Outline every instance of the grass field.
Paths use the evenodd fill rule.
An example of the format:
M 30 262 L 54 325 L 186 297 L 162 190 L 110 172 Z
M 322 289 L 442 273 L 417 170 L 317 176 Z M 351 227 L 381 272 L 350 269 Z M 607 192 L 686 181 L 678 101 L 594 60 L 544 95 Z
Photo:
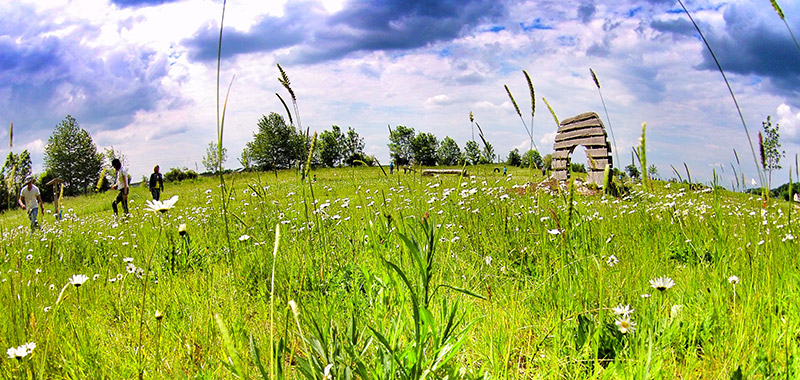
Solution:
M 385 176 L 377 167 L 316 170 L 317 182 L 302 184 L 295 172 L 236 174 L 225 179 L 229 192 L 227 227 L 221 211 L 222 191 L 217 177 L 168 185 L 163 198 L 180 197 L 173 208 L 162 213 L 146 211 L 147 188 L 132 190 L 130 218 L 114 219 L 110 206 L 114 192 L 64 199 L 65 219 L 59 222 L 46 213 L 41 231 L 30 234 L 23 211 L 17 210 L 0 215 L 2 254 L 0 265 L 0 347 L 10 349 L 0 364 L 0 377 L 17 379 L 244 378 L 346 378 L 638 379 L 653 378 L 718 379 L 740 378 L 791 379 L 800 375 L 800 283 L 797 208 L 774 200 L 765 208 L 760 198 L 726 191 L 692 190 L 687 185 L 654 181 L 651 190 L 637 184 L 625 198 L 533 191 L 525 182 L 542 180 L 523 169 L 511 170 L 509 176 L 498 175 L 488 167 L 468 168 L 471 177 L 399 175 Z M 89 278 L 78 287 L 69 283 L 79 273 Z M 186 224 L 186 236 L 179 235 L 179 225 Z

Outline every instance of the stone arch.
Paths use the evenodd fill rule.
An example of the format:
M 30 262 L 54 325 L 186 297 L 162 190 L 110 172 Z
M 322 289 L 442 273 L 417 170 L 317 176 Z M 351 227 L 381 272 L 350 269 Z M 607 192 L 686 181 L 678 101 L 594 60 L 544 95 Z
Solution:
M 588 182 L 602 185 L 604 168 L 607 164 L 613 167 L 611 149 L 603 123 L 595 112 L 587 112 L 561 121 L 555 139 L 552 158 L 553 177 L 560 180 L 565 180 L 569 178 L 570 157 L 576 146 L 584 146 L 588 159 L 587 178 Z

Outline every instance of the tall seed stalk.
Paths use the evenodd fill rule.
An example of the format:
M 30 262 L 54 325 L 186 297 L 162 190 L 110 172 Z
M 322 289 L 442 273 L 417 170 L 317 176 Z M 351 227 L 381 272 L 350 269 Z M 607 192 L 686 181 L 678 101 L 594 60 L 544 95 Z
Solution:
M 514 107 L 517 114 L 522 122 L 526 132 L 529 136 L 531 140 L 531 149 L 539 150 L 533 144 L 533 139 L 532 134 L 524 120 L 521 111 L 510 90 L 507 85 L 503 85 Z
M 609 115 L 602 93 L 600 84 L 598 79 L 595 73 L 592 68 L 589 68 L 593 80 L 596 85 L 606 116 L 607 124 L 608 122 L 608 127 L 612 137 L 612 141 L 614 145 L 613 149 L 616 157 L 617 162 L 622 162 L 619 159 L 617 146 L 612 127 Z
M 794 35 L 789 25 L 785 19 L 785 16 L 782 10 L 778 4 L 776 0 L 770 0 L 773 7 L 778 15 L 784 23 L 789 33 L 790 34 L 797 49 L 800 51 L 800 45 Z
M 701 37 L 705 45 L 712 57 L 718 69 L 721 74 L 730 94 L 736 108 L 745 132 L 747 139 L 761 183 L 762 189 L 766 186 L 763 172 L 759 167 L 758 159 L 757 159 L 755 151 L 743 114 L 729 82 L 716 56 L 702 32 L 690 13 L 681 0 L 677 0 Z
M 530 130 L 531 146 L 535 148 L 534 139 L 534 127 L 535 105 L 535 93 L 533 84 L 531 79 L 527 71 L 523 70 L 523 73 L 526 79 L 529 89 L 531 100 L 531 123 Z M 538 147 L 537 150 L 538 152 Z
M 228 261 L 231 262 L 232 244 L 230 239 L 229 226 L 227 212 L 226 192 L 221 160 L 223 145 L 224 118 L 228 99 L 233 80 L 232 78 L 224 101 L 222 110 L 220 116 L 220 86 L 221 64 L 221 53 L 225 11 L 227 0 L 223 0 L 223 6 L 221 18 L 218 44 L 217 65 L 216 88 L 217 127 L 217 157 L 220 158 L 218 164 L 218 168 L 220 183 L 222 215 L 225 227 L 225 235 L 228 248 L 227 257 Z

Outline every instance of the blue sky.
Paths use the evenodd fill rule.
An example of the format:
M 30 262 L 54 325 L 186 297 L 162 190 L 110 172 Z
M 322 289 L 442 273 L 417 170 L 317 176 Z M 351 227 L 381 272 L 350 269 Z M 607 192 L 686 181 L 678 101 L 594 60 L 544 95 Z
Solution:
M 671 166 L 691 168 L 693 178 L 710 179 L 715 167 L 726 185 L 731 182 L 735 148 L 747 177 L 757 177 L 744 130 L 714 62 L 677 2 L 666 0 L 618 1 L 613 2 L 478 0 L 421 1 L 351 0 L 297 1 L 230 0 L 227 7 L 223 40 L 222 83 L 233 81 L 226 120 L 225 143 L 229 153 L 228 167 L 235 167 L 243 146 L 252 139 L 260 115 L 284 110 L 274 93 L 283 93 L 275 63 L 280 63 L 289 75 L 298 100 L 302 125 L 321 132 L 333 125 L 355 128 L 365 139 L 367 152 L 388 162 L 387 125 L 405 125 L 443 138 L 450 135 L 462 148 L 472 135 L 468 116 L 471 111 L 502 158 L 513 148 L 528 149 L 528 137 L 503 88 L 507 83 L 523 110 L 531 107 L 523 70 L 530 74 L 537 94 L 534 140 L 543 153 L 551 152 L 556 126 L 541 99 L 545 97 L 561 119 L 594 110 L 607 122 L 589 67 L 599 75 L 622 166 L 627 165 L 644 121 L 648 126 L 648 162 L 656 165 L 662 177 L 673 177 Z M 0 111 L 0 141 L 8 141 L 8 124 L 14 122 L 14 152 L 31 151 L 35 170 L 41 171 L 43 149 L 55 125 L 70 113 L 89 131 L 100 148 L 113 147 L 127 155 L 131 172 L 137 177 L 147 174 L 153 166 L 201 168 L 205 149 L 216 133 L 215 79 L 221 0 L 19 0 L 0 4 Z M 686 2 L 725 69 L 754 139 L 767 115 L 781 125 L 785 169 L 772 182 L 786 182 L 788 166 L 800 150 L 800 54 L 769 1 L 696 1 Z M 791 29 L 800 34 L 800 3 L 780 2 Z M 0 154 L 7 155 L 10 147 L 4 142 Z

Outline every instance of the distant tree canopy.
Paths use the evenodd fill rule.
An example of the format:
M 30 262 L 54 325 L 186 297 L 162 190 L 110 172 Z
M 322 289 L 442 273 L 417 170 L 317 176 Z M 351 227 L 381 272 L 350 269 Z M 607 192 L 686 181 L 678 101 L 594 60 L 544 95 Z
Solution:
M 208 146 L 205 154 L 202 159 L 202 163 L 208 172 L 216 173 L 221 170 L 222 166 L 227 159 L 227 148 L 223 147 L 221 149 L 221 160 L 220 157 L 220 150 L 216 141 L 211 141 Z
M 467 164 L 472 165 L 476 165 L 480 163 L 481 156 L 481 152 L 479 147 L 476 141 L 472 140 L 467 141 L 464 152 L 464 156 Z
M 25 150 L 18 155 L 10 151 L 0 172 L 0 196 L 2 196 L 2 200 L 0 200 L 0 210 L 15 207 L 17 199 L 26 176 L 32 174 L 31 170 L 32 164 L 29 152 Z
M 99 152 L 88 132 L 80 127 L 75 118 L 69 115 L 55 127 L 53 134 L 49 137 L 44 156 L 44 169 L 51 171 L 54 176 L 65 181 L 64 195 L 73 195 L 86 192 L 96 184 L 103 166 L 103 154 Z
M 412 142 L 415 136 L 415 132 L 413 128 L 399 125 L 392 130 L 389 137 L 390 141 L 388 145 L 390 150 L 390 155 L 393 162 L 399 165 L 406 165 L 410 163 L 413 157 Z
M 303 154 L 305 153 L 306 139 L 297 129 L 285 122 L 282 116 L 274 112 L 264 116 L 258 121 L 258 131 L 254 135 L 254 140 L 247 143 L 246 148 L 249 153 L 250 162 L 255 166 L 263 170 L 284 169 L 290 167 L 300 160 L 304 160 Z
M 411 141 L 411 146 L 412 156 L 415 163 L 426 166 L 435 166 L 437 163 L 437 159 L 436 155 L 439 143 L 436 137 L 430 133 L 418 133 Z
M 532 167 L 536 169 L 540 169 L 544 167 L 543 158 L 537 150 L 530 149 L 525 153 L 521 159 L 521 166 L 525 168 Z
M 439 165 L 444 165 L 448 166 L 457 165 L 461 162 L 462 158 L 462 153 L 456 141 L 448 136 L 441 142 L 437 151 L 437 161 Z
M 336 167 L 344 164 L 349 165 L 353 165 L 354 161 L 358 160 L 362 161 L 369 160 L 367 156 L 364 152 L 364 139 L 351 127 L 348 128 L 347 134 L 344 134 L 339 126 L 333 125 L 330 130 L 326 130 L 319 134 L 317 149 L 315 151 L 316 160 L 322 165 L 329 167 Z

